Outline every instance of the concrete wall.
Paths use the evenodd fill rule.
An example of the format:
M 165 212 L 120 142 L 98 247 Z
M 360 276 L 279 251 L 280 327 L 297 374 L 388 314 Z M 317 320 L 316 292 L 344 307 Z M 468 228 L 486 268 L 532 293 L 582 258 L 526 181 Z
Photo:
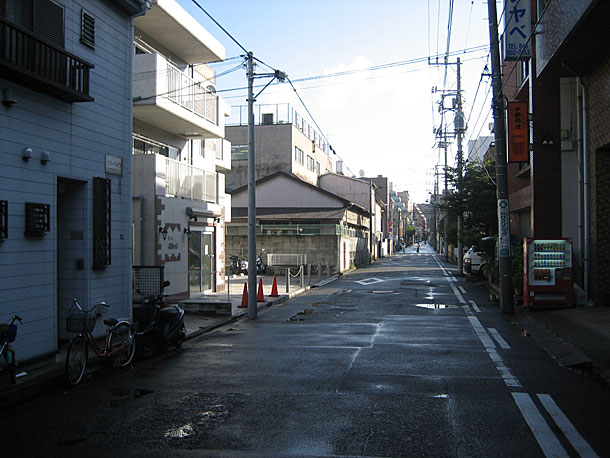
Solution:
M 319 187 L 354 203 L 365 209 L 370 211 L 375 196 L 370 183 L 348 177 L 342 175 L 329 173 L 320 176 L 318 181 Z
M 309 262 L 316 266 L 318 262 L 325 266 L 329 263 L 332 273 L 343 272 L 351 267 L 352 262 L 356 265 L 368 262 L 368 239 L 345 236 L 326 236 L 322 235 L 310 236 L 294 236 L 288 235 L 276 236 L 258 235 L 256 245 L 260 253 L 264 249 L 266 253 L 289 254 L 307 254 Z M 229 256 L 233 254 L 247 256 L 248 246 L 247 236 L 235 235 L 226 236 L 227 256 L 226 262 L 230 263 Z M 285 272 L 284 268 L 270 268 L 269 273 L 281 274 Z
M 70 295 L 77 294 L 82 305 L 89 306 L 99 300 L 105 300 L 110 306 L 109 316 L 125 317 L 131 314 L 131 100 L 132 34 L 130 19 L 111 2 L 83 1 L 65 1 L 65 49 L 95 65 L 91 75 L 90 86 L 95 102 L 68 103 L 32 90 L 27 86 L 0 79 L 0 89 L 11 88 L 18 103 L 11 106 L 0 105 L 0 196 L 8 202 L 8 238 L 0 244 L 0 322 L 6 322 L 14 313 L 22 316 L 24 322 L 14 344 L 20 361 L 57 351 L 59 339 L 69 337 L 57 327 L 65 322 L 65 311 L 71 307 Z M 102 270 L 92 270 L 93 249 L 92 236 L 93 214 L 98 210 L 93 199 L 92 177 L 102 177 L 111 179 L 111 264 Z M 24 236 L 25 202 L 50 204 L 50 230 L 42 237 L 28 237 Z M 82 7 L 96 18 L 96 46 L 94 51 L 79 42 Z M 122 159 L 122 176 L 106 174 L 106 154 Z M 27 163 L 21 159 L 22 151 L 27 147 L 32 149 L 33 157 Z M 40 158 L 43 151 L 50 152 L 50 162 L 42 165 Z M 103 324 L 98 324 L 98 333 L 103 331 Z

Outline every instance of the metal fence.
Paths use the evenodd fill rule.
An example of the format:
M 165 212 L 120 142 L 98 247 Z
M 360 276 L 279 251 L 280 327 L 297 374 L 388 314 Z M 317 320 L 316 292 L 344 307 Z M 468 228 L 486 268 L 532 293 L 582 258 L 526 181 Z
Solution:
M 166 193 L 167 195 L 216 203 L 217 198 L 216 185 L 216 174 L 191 165 L 167 158 L 166 161 Z
M 275 254 L 267 253 L 267 266 L 299 266 L 307 264 L 308 254 Z

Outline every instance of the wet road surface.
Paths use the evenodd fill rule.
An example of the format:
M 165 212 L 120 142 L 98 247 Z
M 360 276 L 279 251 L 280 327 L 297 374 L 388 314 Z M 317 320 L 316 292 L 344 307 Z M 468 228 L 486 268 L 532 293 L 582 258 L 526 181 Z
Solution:
M 168 352 L 153 361 L 135 361 L 133 370 L 117 371 L 90 379 L 74 389 L 53 393 L 2 413 L 3 456 L 154 457 L 478 457 L 610 456 L 607 426 L 610 422 L 610 396 L 607 390 L 586 376 L 561 368 L 529 338 L 516 317 L 501 314 L 480 282 L 455 278 L 453 266 L 445 265 L 425 243 L 418 254 L 413 248 L 346 275 L 336 281 L 261 312 L 255 321 L 241 321 L 187 342 L 182 350 Z

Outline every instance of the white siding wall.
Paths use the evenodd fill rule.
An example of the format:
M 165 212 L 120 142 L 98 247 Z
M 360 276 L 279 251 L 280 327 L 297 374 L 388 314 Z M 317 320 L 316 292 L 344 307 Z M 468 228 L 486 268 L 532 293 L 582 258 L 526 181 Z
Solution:
M 21 315 L 24 321 L 15 344 L 19 359 L 23 360 L 54 351 L 58 348 L 58 314 L 61 308 L 71 305 L 57 299 L 78 292 L 82 305 L 88 305 L 98 300 L 105 300 L 110 306 L 112 316 L 129 316 L 131 312 L 131 219 L 130 214 L 131 192 L 131 69 L 132 41 L 130 19 L 108 2 L 82 1 L 77 4 L 65 0 L 66 49 L 96 66 L 91 72 L 90 86 L 95 102 L 69 104 L 15 83 L 0 79 L 0 88 L 13 88 L 18 102 L 10 107 L 0 105 L 0 199 L 9 201 L 8 239 L 0 244 L 0 322 L 6 321 L 14 313 Z M 92 177 L 109 177 L 112 182 L 112 264 L 102 271 L 92 271 L 92 216 L 94 211 Z M 51 204 L 50 232 L 40 238 L 30 238 L 23 236 L 26 201 Z M 96 18 L 96 47 L 93 51 L 79 43 L 81 6 Z M 58 177 L 81 181 L 80 190 L 67 198 L 69 204 L 63 205 L 66 200 L 62 197 L 62 224 L 66 229 L 58 235 L 58 207 L 57 187 Z M 123 177 L 105 175 L 105 154 L 121 157 L 123 161 Z M 28 163 L 21 160 L 21 152 L 26 146 L 33 149 L 33 157 Z M 58 236 L 71 240 L 62 243 L 65 251 L 62 255 L 63 262 L 58 262 Z M 50 162 L 41 165 L 40 156 L 43 150 L 50 152 Z M 84 270 L 76 270 L 76 259 L 84 259 Z M 58 276 L 64 289 L 58 292 Z

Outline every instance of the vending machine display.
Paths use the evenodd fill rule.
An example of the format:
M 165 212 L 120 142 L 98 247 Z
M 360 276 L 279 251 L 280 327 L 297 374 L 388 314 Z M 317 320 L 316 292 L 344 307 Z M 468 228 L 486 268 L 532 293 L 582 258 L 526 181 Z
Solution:
M 557 306 L 573 306 L 573 300 L 572 243 L 567 239 L 549 240 L 541 240 L 529 238 L 524 238 L 524 306 L 529 307 L 538 305 Z

